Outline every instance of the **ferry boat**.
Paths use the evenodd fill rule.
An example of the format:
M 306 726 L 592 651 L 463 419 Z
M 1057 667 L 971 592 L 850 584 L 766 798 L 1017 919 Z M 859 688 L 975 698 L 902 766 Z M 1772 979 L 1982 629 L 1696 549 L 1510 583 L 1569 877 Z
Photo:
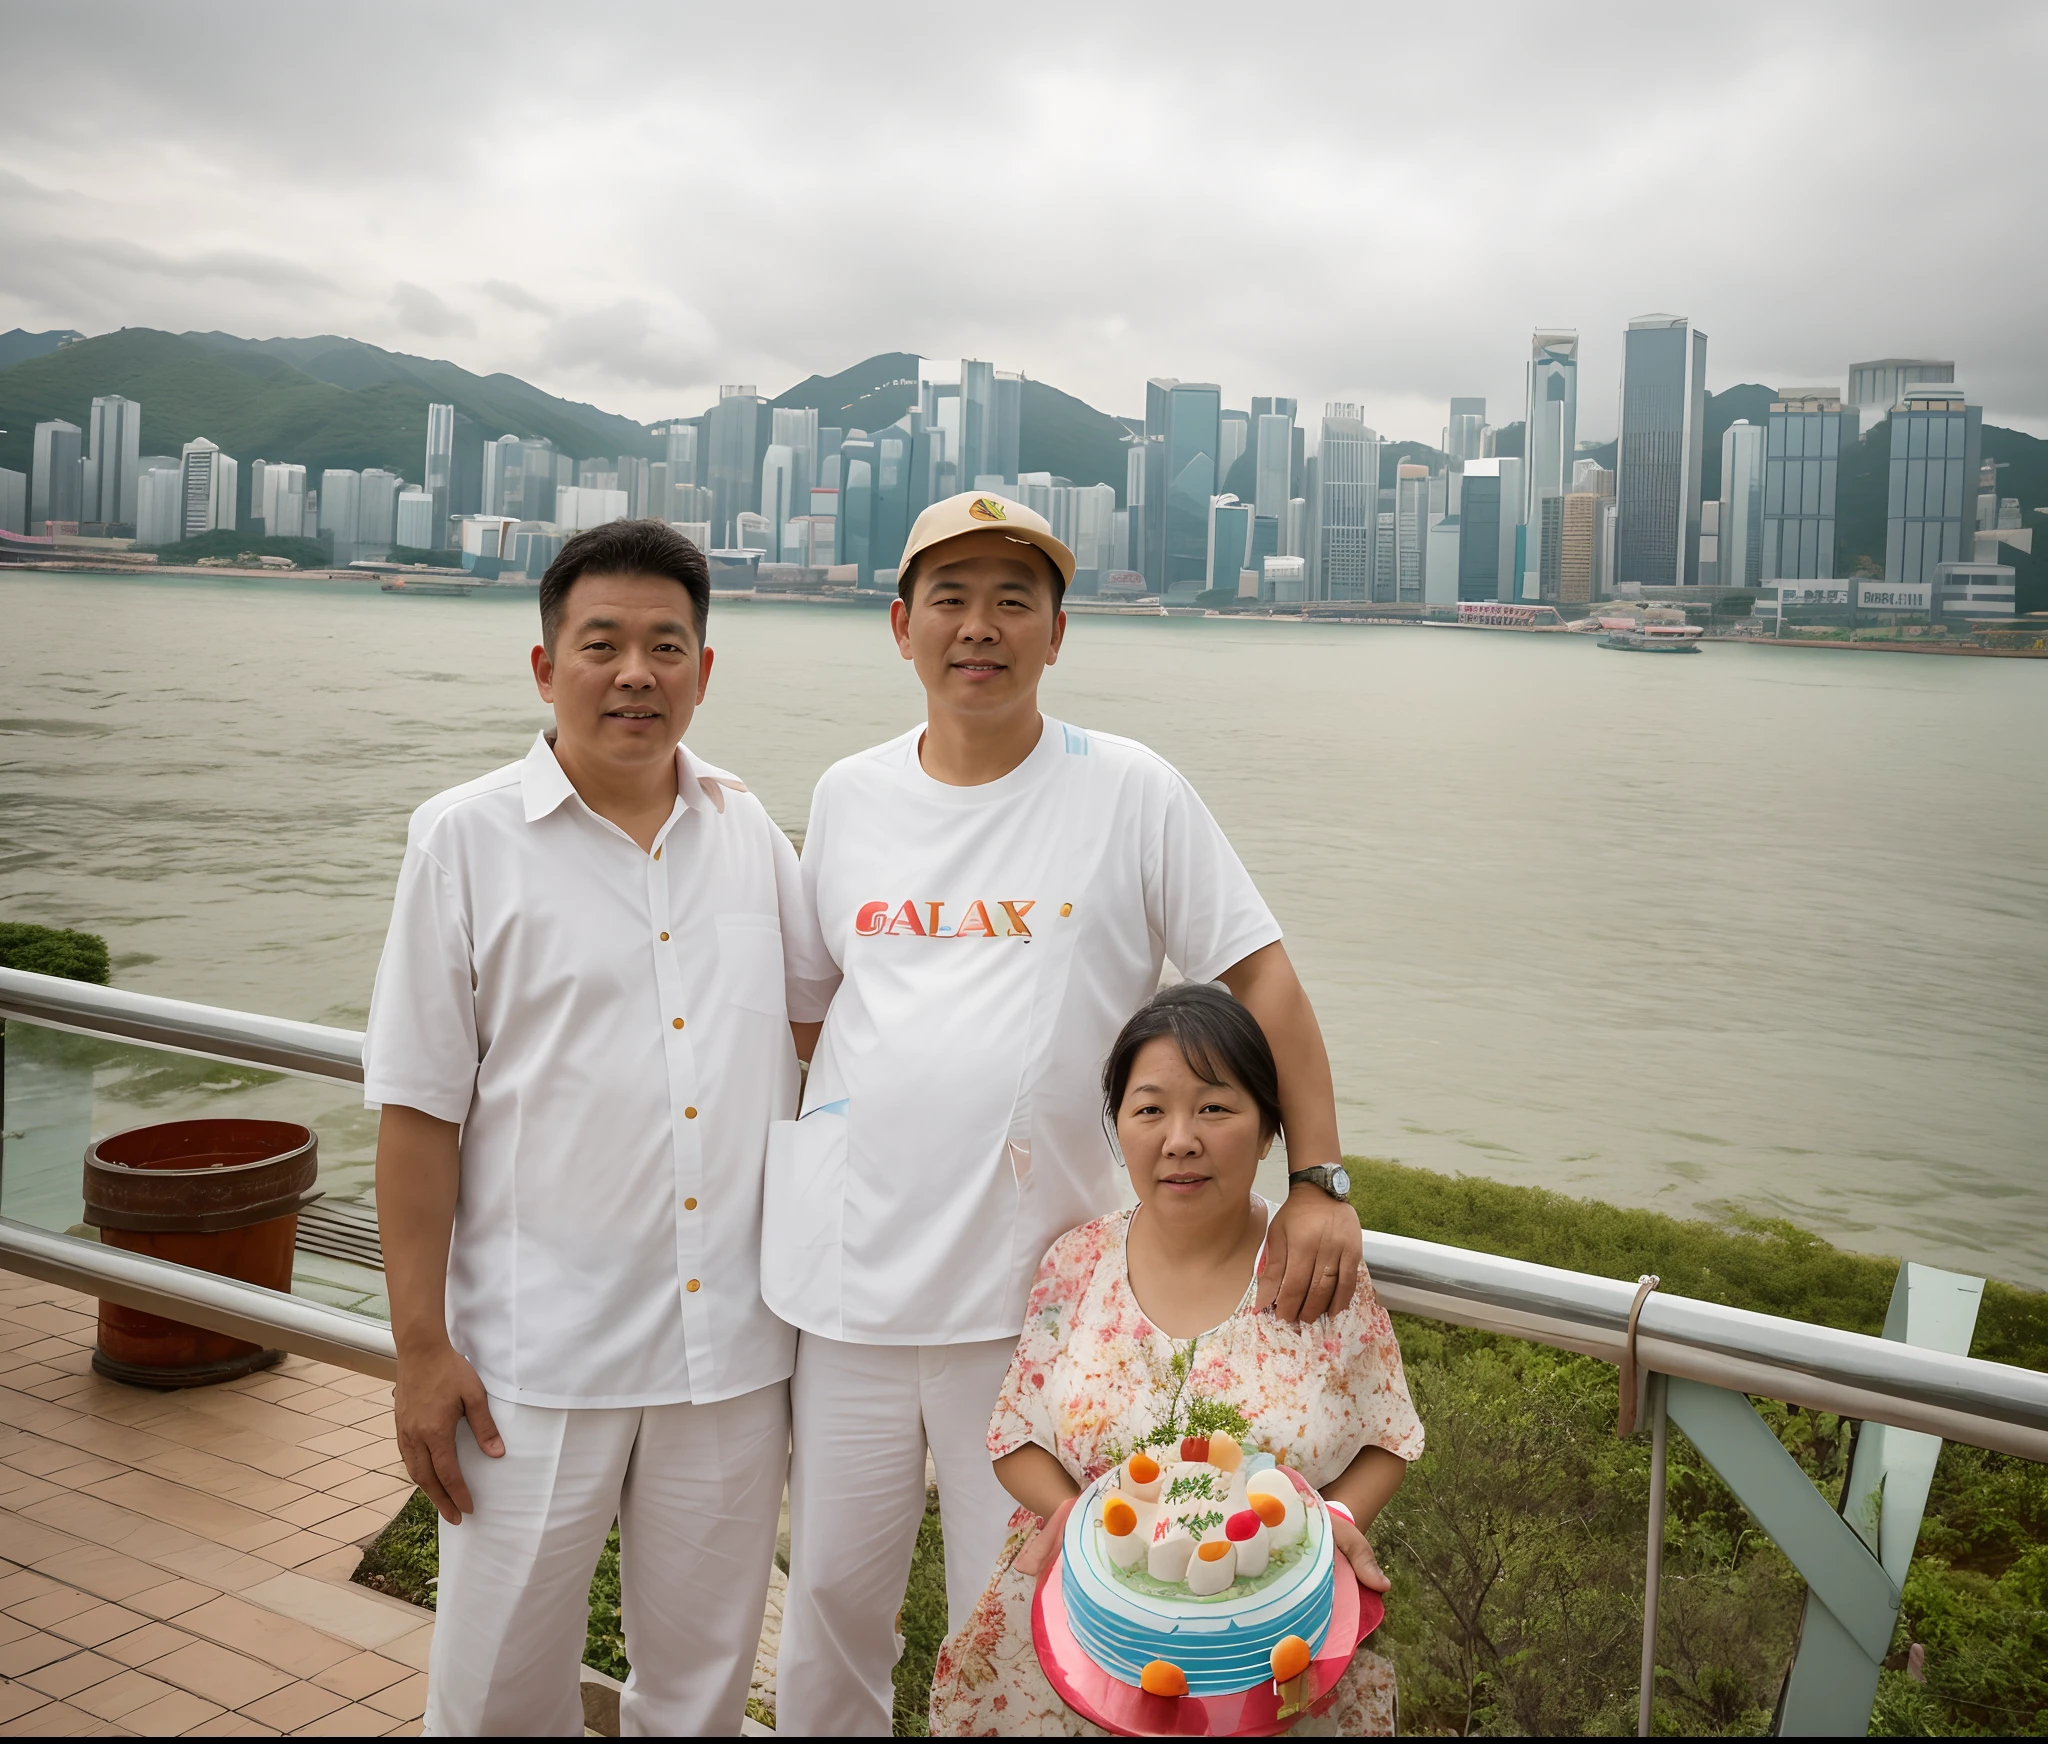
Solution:
M 1599 646 L 1604 648 L 1662 653 L 1697 653 L 1703 630 L 1697 625 L 1648 622 L 1637 626 L 1616 630 L 1600 639 Z
M 409 578 L 400 577 L 383 583 L 381 592 L 436 597 L 469 597 L 482 590 L 482 584 L 448 580 Z

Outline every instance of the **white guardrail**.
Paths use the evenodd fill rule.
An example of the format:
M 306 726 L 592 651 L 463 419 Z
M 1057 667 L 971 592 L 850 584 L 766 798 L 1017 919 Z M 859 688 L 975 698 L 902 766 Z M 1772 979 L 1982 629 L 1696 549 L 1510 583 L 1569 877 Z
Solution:
M 1634 1351 L 1638 1368 L 2048 1462 L 2048 1374 L 1656 1292 L 1641 1305 Z M 395 1366 L 390 1332 L 381 1321 L 0 1218 L 0 1268 L 389 1379 Z M 1635 1284 L 1367 1230 L 1362 1253 L 1387 1308 L 1575 1351 L 1621 1364 Z M 361 1083 L 361 1034 L 355 1032 L 0 969 L 0 1017 L 343 1083 Z

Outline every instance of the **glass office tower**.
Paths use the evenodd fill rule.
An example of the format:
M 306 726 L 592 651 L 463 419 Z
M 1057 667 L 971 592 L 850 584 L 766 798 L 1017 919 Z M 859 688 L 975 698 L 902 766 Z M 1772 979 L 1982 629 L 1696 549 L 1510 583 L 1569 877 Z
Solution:
M 1764 471 L 1761 579 L 1832 579 L 1836 573 L 1836 495 L 1840 457 L 1854 447 L 1859 437 L 1859 415 L 1832 388 L 1784 389 L 1767 414 Z
M 1621 430 L 1618 457 L 1616 582 L 1657 587 L 1696 583 L 1705 415 L 1706 338 L 1686 317 L 1655 314 L 1631 320 L 1625 335 Z
M 1910 386 L 1891 413 L 1885 578 L 1888 582 L 1933 585 L 1940 563 L 1967 561 L 1974 556 L 1975 502 L 1981 459 L 1981 408 L 1966 403 L 1964 391 L 1950 383 Z
M 1359 405 L 1336 402 L 1327 404 L 1321 426 L 1316 475 L 1316 495 L 1310 510 L 1314 518 L 1319 598 L 1335 601 L 1371 600 L 1376 553 L 1379 504 L 1380 443 L 1376 432 L 1364 423 Z
M 1579 338 L 1574 330 L 1538 330 L 1533 333 L 1525 380 L 1524 469 L 1526 499 L 1522 518 L 1527 525 L 1542 532 L 1539 558 L 1528 566 L 1538 571 L 1537 598 L 1558 598 L 1560 508 L 1548 508 L 1568 491 L 1576 446 L 1576 379 Z

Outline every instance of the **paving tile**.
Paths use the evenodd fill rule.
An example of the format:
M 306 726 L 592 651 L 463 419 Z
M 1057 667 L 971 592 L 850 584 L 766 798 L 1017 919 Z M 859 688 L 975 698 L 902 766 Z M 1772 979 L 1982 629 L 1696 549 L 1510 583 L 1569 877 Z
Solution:
M 350 1583 L 363 1560 L 363 1548 L 358 1545 L 350 1544 L 336 1547 L 297 1565 L 296 1571 L 320 1581 L 332 1583 Z
M 20 1679 L 28 1673 L 79 1651 L 75 1644 L 40 1630 L 0 1647 L 0 1679 Z
M 0 1578 L 0 1609 L 5 1609 L 47 1593 L 59 1590 L 61 1584 L 33 1571 L 16 1567 Z
M 350 1428 L 335 1428 L 324 1435 L 304 1440 L 300 1444 L 309 1451 L 343 1457 L 383 1444 L 386 1438 Z
M 117 1670 L 114 1676 L 72 1698 L 75 1705 L 103 1720 L 119 1721 L 135 1710 L 170 1693 L 172 1687 L 136 1669 Z
M 419 1671 L 427 1671 L 434 1625 L 430 1622 L 413 1632 L 381 1645 L 379 1651 L 384 1656 Z
M 65 1531 L 51 1528 L 16 1511 L 0 1512 L 0 1557 L 10 1562 L 24 1565 L 38 1563 L 73 1546 L 78 1540 Z M 71 1499 L 68 1492 L 33 1505 L 45 1509 Z
M 174 1553 L 167 1552 L 153 1558 L 166 1569 L 224 1591 L 239 1591 L 272 1578 L 277 1573 L 277 1565 L 227 1547 L 201 1541 L 191 1548 Z
M 376 1376 L 354 1373 L 349 1373 L 331 1383 L 335 1391 L 362 1397 L 381 1397 L 388 1402 L 393 1392 L 393 1383 Z
M 153 1618 L 172 1619 L 212 1597 L 217 1589 L 186 1580 L 176 1578 L 128 1597 L 126 1602 L 130 1608 Z
M 281 1572 L 272 1580 L 243 1590 L 242 1598 L 362 1648 L 379 1649 L 416 1631 L 424 1614 L 417 1609 L 378 1595 L 365 1588 L 341 1586 L 315 1580 L 294 1572 Z
M 232 1648 L 300 1678 L 309 1677 L 352 1656 L 351 1645 L 286 1615 L 254 1605 L 239 1597 L 225 1595 L 180 1617 L 178 1628 Z
M 64 1534 L 63 1541 L 33 1558 L 37 1563 L 80 1541 L 101 1545 L 161 1566 L 169 1566 L 167 1559 L 175 1552 L 215 1547 L 198 1535 L 114 1505 L 92 1493 L 68 1491 L 23 1510 L 22 1518 Z
M 80 1454 L 76 1461 L 50 1474 L 48 1481 L 67 1489 L 77 1489 L 117 1474 L 123 1467 L 93 1455 Z
M 143 1617 L 121 1606 L 101 1601 L 92 1608 L 49 1625 L 50 1631 L 86 1647 L 95 1647 L 130 1632 L 145 1621 Z
M 65 1374 L 60 1370 L 52 1380 L 40 1383 L 27 1389 L 39 1397 L 52 1400 L 70 1402 L 80 1394 L 95 1391 L 96 1377 Z
M 390 1723 L 390 1717 L 372 1708 L 357 1704 L 350 1704 L 297 1729 L 296 1736 L 354 1736 L 381 1735 Z
M 378 1473 L 364 1473 L 346 1482 L 328 1487 L 326 1493 L 340 1501 L 361 1506 L 382 1507 L 390 1504 L 393 1512 L 411 1493 L 413 1486 L 409 1480 L 391 1478 Z
M 174 1736 L 189 1732 L 201 1724 L 219 1717 L 223 1711 L 219 1705 L 181 1689 L 171 1689 L 163 1695 L 124 1716 L 119 1723 L 132 1731 L 145 1736 Z
M 142 1667 L 148 1674 L 224 1707 L 238 1708 L 293 1681 L 269 1666 L 211 1642 L 195 1641 Z
M 299 1682 L 244 1706 L 242 1713 L 257 1722 L 277 1728 L 281 1732 L 295 1732 L 348 1705 L 343 1698 L 310 1683 Z
M 423 1720 L 412 1720 L 391 1728 L 384 1735 L 388 1737 L 411 1737 L 423 1735 Z
M 364 1477 L 377 1475 L 366 1469 L 365 1462 L 346 1460 L 324 1456 L 313 1456 L 317 1463 L 294 1474 L 295 1480 L 317 1489 L 337 1491 L 340 1486 Z
M 0 1457 L 0 1461 L 15 1470 L 43 1477 L 90 1459 L 90 1455 L 66 1444 L 35 1438 L 24 1438 L 22 1444 Z
M 330 1555 L 339 1547 L 336 1539 L 323 1532 L 298 1532 L 263 1546 L 254 1553 L 281 1569 L 299 1569 Z
M 38 1565 L 38 1572 L 110 1601 L 125 1601 L 133 1595 L 162 1585 L 163 1577 L 161 1571 L 137 1559 L 99 1545 L 82 1544 L 50 1558 Z
M 51 1701 L 16 1720 L 0 1725 L 0 1736 L 62 1737 L 84 1735 L 102 1730 L 104 1725 L 93 1716 L 63 1701 Z
M 387 1714 L 392 1720 L 403 1721 L 421 1719 L 426 1703 L 427 1678 L 424 1674 L 416 1673 L 403 1681 L 364 1698 L 365 1704 Z
M 239 1714 L 221 1714 L 190 1729 L 183 1735 L 191 1736 L 282 1736 L 276 1728 L 264 1725 Z
M 411 1673 L 408 1668 L 376 1653 L 363 1652 L 355 1655 L 315 1675 L 311 1681 L 349 1700 L 360 1701 L 407 1678 Z
M 351 1499 L 329 1492 L 312 1492 L 282 1506 L 265 1508 L 272 1516 L 303 1529 L 316 1527 L 322 1522 L 348 1512 L 354 1504 Z
M 391 1407 L 388 1401 L 373 1399 L 340 1397 L 332 1404 L 320 1407 L 312 1415 L 341 1426 L 359 1426 L 390 1415 Z
M 143 1665 L 188 1643 L 194 1637 L 164 1622 L 151 1622 L 103 1644 L 99 1650 L 107 1656 L 131 1667 Z
M 211 1542 L 249 1552 L 290 1533 L 291 1528 L 264 1515 L 180 1484 L 137 1469 L 89 1487 L 87 1493 L 111 1504 L 194 1533 Z
M 39 1691 L 16 1681 L 0 1681 L 0 1721 L 12 1722 L 49 1704 L 49 1699 Z
M 32 1626 L 11 1616 L 0 1614 L 0 1646 L 37 1632 Z
M 60 1586 L 49 1592 L 7 1607 L 8 1613 L 39 1628 L 49 1629 L 58 1621 L 92 1609 L 101 1602 L 91 1595 L 82 1593 L 66 1586 Z
M 65 1699 L 118 1675 L 124 1667 L 91 1651 L 78 1651 L 21 1675 L 21 1681 L 53 1698 Z

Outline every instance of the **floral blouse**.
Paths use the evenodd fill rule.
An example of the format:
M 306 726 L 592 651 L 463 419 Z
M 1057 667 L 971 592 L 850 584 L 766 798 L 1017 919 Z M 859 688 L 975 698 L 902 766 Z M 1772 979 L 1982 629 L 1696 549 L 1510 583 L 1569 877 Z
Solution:
M 1318 1488 L 1338 1477 L 1365 1446 L 1380 1446 L 1411 1462 L 1423 1451 L 1423 1431 L 1408 1394 L 1397 1340 L 1362 1266 L 1352 1301 L 1344 1311 L 1311 1323 L 1287 1323 L 1272 1313 L 1241 1312 L 1193 1341 L 1175 1341 L 1149 1321 L 1129 1287 L 1125 1240 L 1132 1212 L 1119 1212 L 1083 1225 L 1056 1241 L 1043 1260 L 1030 1299 L 1024 1328 L 991 1421 L 987 1445 L 993 1459 L 1033 1442 L 1050 1452 L 1084 1486 L 1106 1472 L 1170 1414 L 1177 1396 L 1220 1399 L 1238 1407 L 1252 1422 L 1248 1444 L 1269 1452 Z

